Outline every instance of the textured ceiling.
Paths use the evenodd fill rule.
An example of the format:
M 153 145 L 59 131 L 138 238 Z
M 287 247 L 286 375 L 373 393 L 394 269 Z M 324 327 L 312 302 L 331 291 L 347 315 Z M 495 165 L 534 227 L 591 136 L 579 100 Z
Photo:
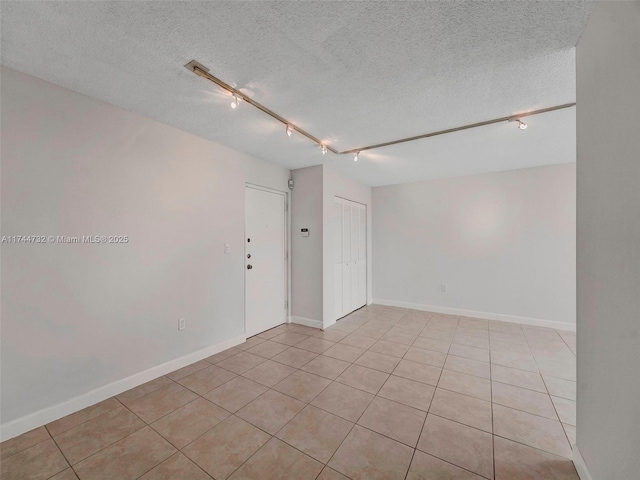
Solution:
M 210 68 L 214 74 L 336 148 L 343 150 L 575 101 L 575 46 L 593 3 L 580 1 L 349 2 L 313 1 L 220 2 L 170 1 L 46 2 L 2 1 L 2 64 L 284 166 L 298 168 L 324 162 L 370 186 L 575 161 L 575 108 L 528 118 L 531 128 L 523 132 L 508 124 L 495 125 L 364 153 L 357 165 L 347 156 L 321 155 L 316 145 L 297 135 L 287 139 L 283 126 L 246 104 L 233 111 L 228 94 L 182 67 L 193 58 Z

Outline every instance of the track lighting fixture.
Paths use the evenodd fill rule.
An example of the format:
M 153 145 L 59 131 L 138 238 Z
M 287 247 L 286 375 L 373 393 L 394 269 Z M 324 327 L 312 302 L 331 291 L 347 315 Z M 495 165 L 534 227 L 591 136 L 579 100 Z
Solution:
M 525 131 L 527 124 L 522 121 L 521 117 L 536 115 L 576 106 L 575 102 L 540 109 L 464 125 L 405 138 L 388 141 L 381 143 L 358 147 L 353 149 L 340 151 L 328 145 L 308 132 L 290 122 L 286 119 L 250 97 L 243 94 L 237 89 L 226 83 L 222 80 L 209 73 L 209 68 L 194 60 L 184 66 L 195 74 L 219 86 L 233 96 L 231 107 L 235 110 L 243 100 L 255 108 L 261 111 L 275 120 L 286 126 L 286 134 L 290 137 L 294 131 L 320 146 L 323 155 L 329 151 L 335 154 L 343 155 L 354 154 L 353 160 L 357 162 L 361 151 L 376 149 L 451 133 L 498 123 L 506 121 L 511 122 L 518 122 L 518 128 Z

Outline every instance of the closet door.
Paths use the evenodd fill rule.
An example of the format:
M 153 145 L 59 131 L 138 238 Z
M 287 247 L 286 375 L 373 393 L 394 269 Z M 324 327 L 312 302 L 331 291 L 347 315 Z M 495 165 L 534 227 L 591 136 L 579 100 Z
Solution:
M 334 267 L 334 309 L 336 318 L 342 317 L 344 309 L 343 274 L 343 210 L 344 208 L 342 199 L 335 197 L 334 202 L 333 227 L 334 237 L 334 250 L 335 254 Z
M 367 237 L 367 217 L 366 206 L 361 204 L 357 204 L 359 212 L 359 234 L 358 239 L 359 243 L 358 252 L 358 290 L 357 309 L 365 305 L 367 300 L 367 283 L 366 279 L 367 271 Z
M 343 277 L 342 281 L 343 287 L 343 307 L 340 316 L 341 317 L 352 311 L 351 306 L 352 291 L 351 276 L 352 250 L 351 246 L 352 230 L 351 226 L 352 218 L 352 213 L 351 202 L 342 199 L 343 205 L 343 229 L 342 233 L 343 247 L 343 260 L 342 269 Z
M 360 307 L 358 302 L 359 298 L 359 254 L 360 240 L 359 242 L 360 231 L 359 227 L 360 223 L 360 213 L 359 204 L 348 201 L 351 213 L 351 236 L 350 240 L 351 246 L 350 264 L 349 268 L 351 285 L 350 288 L 350 300 L 348 306 L 348 311 L 350 312 L 355 310 Z

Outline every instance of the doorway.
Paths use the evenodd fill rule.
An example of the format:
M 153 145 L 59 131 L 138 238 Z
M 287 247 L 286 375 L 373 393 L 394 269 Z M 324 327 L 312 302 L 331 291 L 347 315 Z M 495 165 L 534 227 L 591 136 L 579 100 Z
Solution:
M 247 338 L 286 322 L 287 314 L 287 277 L 286 273 L 287 229 L 287 200 L 286 193 L 248 184 L 245 190 L 245 329 Z

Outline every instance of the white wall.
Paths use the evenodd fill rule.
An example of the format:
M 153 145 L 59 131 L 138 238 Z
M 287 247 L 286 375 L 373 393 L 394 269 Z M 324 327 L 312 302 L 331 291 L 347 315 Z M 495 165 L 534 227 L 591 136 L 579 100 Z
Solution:
M 2 424 L 7 424 L 166 362 L 244 335 L 244 198 L 245 180 L 287 192 L 287 170 L 13 70 L 2 68 L 2 235 L 128 235 L 129 244 L 2 244 L 2 372 Z M 177 317 L 187 318 L 187 330 L 177 332 Z M 232 253 L 224 255 L 223 243 L 229 243 Z
M 640 1 L 628 2 L 598 2 L 577 45 L 577 94 L 578 194 L 577 294 L 578 306 L 577 357 L 577 446 L 593 480 L 638 479 L 640 470 L 640 324 L 640 116 Z M 590 478 L 583 473 L 583 480 Z
M 374 301 L 440 311 L 527 322 L 537 320 L 575 324 L 575 163 L 373 188 L 373 285 Z M 441 291 L 441 284 L 446 284 L 446 293 Z
M 366 205 L 367 213 L 367 303 L 371 303 L 372 281 L 372 237 L 371 233 L 372 217 L 372 188 L 342 175 L 328 167 L 324 166 L 323 190 L 324 194 L 323 217 L 324 226 L 323 243 L 323 287 L 324 291 L 323 300 L 323 323 L 325 328 L 335 323 L 334 277 L 335 251 L 334 233 L 332 227 L 334 208 L 334 197 L 337 196 Z
M 291 256 L 292 282 L 292 321 L 321 326 L 323 317 L 323 166 L 319 165 L 290 171 L 294 182 L 294 188 L 292 194 L 292 244 Z M 300 232 L 301 228 L 309 228 L 309 237 L 301 237 Z

